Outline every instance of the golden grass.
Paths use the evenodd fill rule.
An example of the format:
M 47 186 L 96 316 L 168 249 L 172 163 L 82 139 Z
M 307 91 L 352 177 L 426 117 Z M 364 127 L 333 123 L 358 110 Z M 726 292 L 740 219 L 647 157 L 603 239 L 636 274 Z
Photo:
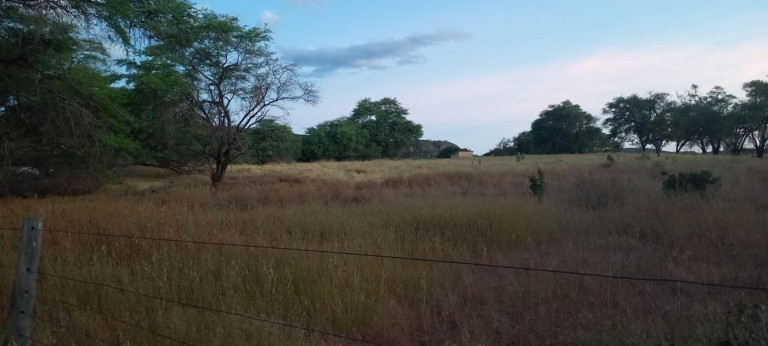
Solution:
M 0 200 L 0 226 L 16 225 L 28 214 L 44 215 L 46 229 L 85 231 L 401 255 L 640 276 L 666 277 L 768 287 L 768 183 L 768 161 L 746 158 L 699 156 L 673 156 L 637 161 L 637 155 L 621 154 L 613 166 L 604 166 L 605 155 L 530 156 L 518 163 L 512 158 L 486 158 L 471 160 L 417 160 L 236 166 L 220 191 L 211 191 L 204 176 L 166 177 L 145 168 L 133 173 L 133 179 L 163 183 L 104 190 L 90 196 Z M 198 245 L 161 243 L 45 233 L 42 270 L 115 285 L 178 300 L 329 331 L 390 345 L 496 344 L 706 344 L 725 339 L 727 311 L 740 302 L 765 304 L 768 294 L 677 285 L 633 282 L 377 259 Z M 355 344 L 331 337 L 181 307 L 121 293 L 44 277 L 40 284 L 41 297 L 68 301 L 124 319 L 197 345 L 224 344 L 271 345 L 321 344 Z M 153 345 L 170 343 L 114 321 L 41 300 L 35 314 L 122 345 Z M 722 178 L 722 186 L 704 197 L 665 197 L 661 190 L 662 170 L 672 173 L 707 168 Z M 89 344 L 93 341 L 38 322 L 35 336 L 43 342 L 61 344 Z M 527 178 L 538 166 L 543 168 L 550 188 L 541 205 L 528 196 Z M 14 264 L 17 232 L 4 232 L 0 242 L 2 264 Z M 3 266 L 0 285 L 6 293 L 12 279 L 11 270 Z M 0 305 L 7 305 L 8 294 L 0 294 Z

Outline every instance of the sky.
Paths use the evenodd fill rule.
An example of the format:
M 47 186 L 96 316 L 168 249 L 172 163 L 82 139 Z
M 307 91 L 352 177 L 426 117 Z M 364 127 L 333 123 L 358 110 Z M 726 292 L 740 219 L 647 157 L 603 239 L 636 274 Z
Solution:
M 300 65 L 302 77 L 317 84 L 322 102 L 315 106 L 293 105 L 286 120 L 297 134 L 318 123 L 349 114 L 361 98 L 396 97 L 409 112 L 409 119 L 423 126 L 424 139 L 447 140 L 481 154 L 493 148 L 500 139 L 524 131 L 546 106 L 570 100 L 600 119 L 602 107 L 616 96 L 651 92 L 683 93 L 694 82 L 706 91 L 716 84 L 741 97 L 743 82 L 768 77 L 768 0 L 602 0 L 475 1 L 429 0 L 201 0 L 197 6 L 238 17 L 247 26 L 267 26 L 273 33 L 273 48 L 282 58 Z

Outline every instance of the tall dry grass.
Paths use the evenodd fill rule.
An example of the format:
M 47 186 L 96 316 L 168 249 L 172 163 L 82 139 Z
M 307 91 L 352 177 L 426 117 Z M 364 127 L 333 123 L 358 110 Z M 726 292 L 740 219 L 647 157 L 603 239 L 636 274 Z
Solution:
M 520 163 L 510 159 L 403 161 L 277 165 L 236 167 L 220 191 L 209 191 L 205 176 L 166 177 L 143 171 L 135 172 L 136 185 L 105 190 L 90 196 L 0 200 L 0 226 L 15 225 L 27 214 L 44 215 L 46 229 L 83 231 L 388 254 L 637 276 L 662 277 L 768 287 L 768 164 L 763 160 L 723 157 L 675 157 L 637 161 L 633 155 L 622 155 L 608 167 L 602 155 L 528 157 Z M 175 244 L 45 233 L 41 270 L 123 287 L 176 300 L 310 327 L 391 345 L 612 344 L 715 344 L 752 331 L 756 337 L 767 322 L 739 322 L 738 305 L 766 304 L 768 294 L 682 285 L 619 281 L 571 276 L 365 258 L 187 244 Z M 40 297 L 75 303 L 199 345 L 220 344 L 277 345 L 354 343 L 326 336 L 183 307 L 43 276 L 40 283 Z M 171 344 L 131 327 L 63 305 L 40 300 L 35 313 L 53 321 L 122 345 Z M 722 186 L 706 195 L 667 197 L 661 192 L 662 171 L 673 172 L 708 169 L 722 178 Z M 6 307 L 18 232 L 3 232 L 1 242 L 0 304 Z M 90 344 L 94 341 L 43 323 L 35 324 L 35 338 L 50 344 Z M 542 204 L 528 196 L 527 176 L 541 166 L 550 185 Z

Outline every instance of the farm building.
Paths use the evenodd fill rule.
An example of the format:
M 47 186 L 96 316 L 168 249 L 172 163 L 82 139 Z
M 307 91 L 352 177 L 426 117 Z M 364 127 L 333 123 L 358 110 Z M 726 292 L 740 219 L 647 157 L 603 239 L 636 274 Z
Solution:
M 473 152 L 471 151 L 466 150 L 462 150 L 450 156 L 452 157 L 450 158 L 472 158 L 473 156 Z

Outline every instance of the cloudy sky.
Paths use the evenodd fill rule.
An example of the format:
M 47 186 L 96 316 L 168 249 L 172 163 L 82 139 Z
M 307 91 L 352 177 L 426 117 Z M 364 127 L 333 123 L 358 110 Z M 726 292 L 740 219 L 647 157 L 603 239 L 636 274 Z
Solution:
M 424 126 L 424 139 L 445 139 L 482 154 L 494 146 L 498 140 L 525 130 L 547 105 L 570 99 L 598 117 L 603 105 L 615 96 L 652 91 L 678 92 L 695 83 L 706 89 L 718 84 L 739 96 L 742 82 L 768 77 L 768 1 L 762 0 L 561 0 L 518 1 L 464 0 L 201 0 L 199 5 L 220 12 L 238 16 L 244 24 L 251 26 L 267 25 L 274 33 L 274 48 L 285 58 L 302 66 L 302 73 L 318 85 L 322 100 L 317 107 L 294 106 L 288 121 L 297 134 L 322 121 L 349 114 L 359 99 L 366 98 L 396 97 L 410 112 L 409 118 Z

